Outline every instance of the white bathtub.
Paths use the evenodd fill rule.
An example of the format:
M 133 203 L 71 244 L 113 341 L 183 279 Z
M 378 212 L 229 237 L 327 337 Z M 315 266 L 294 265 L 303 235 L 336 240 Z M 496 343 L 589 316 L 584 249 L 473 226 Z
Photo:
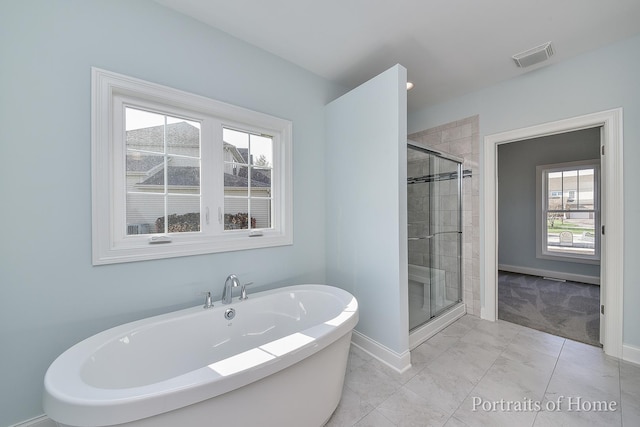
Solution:
M 97 334 L 71 347 L 54 361 L 45 374 L 44 411 L 61 426 L 104 426 L 117 425 L 141 427 L 208 426 L 321 426 L 329 419 L 340 400 L 352 331 L 358 320 L 357 300 L 345 290 L 323 285 L 298 285 L 253 294 L 245 301 L 234 300 L 229 306 L 216 302 L 212 308 L 195 307 L 122 325 Z M 224 314 L 231 307 L 237 312 L 232 320 L 226 320 Z

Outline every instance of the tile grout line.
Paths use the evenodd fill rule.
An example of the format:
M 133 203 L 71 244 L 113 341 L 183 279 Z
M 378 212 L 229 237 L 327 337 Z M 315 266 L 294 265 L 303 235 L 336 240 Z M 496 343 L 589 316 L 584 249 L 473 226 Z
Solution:
M 371 410 L 367 412 L 358 419 L 351 424 L 351 427 L 353 427 L 363 419 L 370 414 L 376 409 L 375 405 Z M 353 393 L 357 395 L 360 400 L 361 400 L 359 394 L 357 393 L 347 385 L 345 383 L 344 387 L 345 387 L 351 391 Z M 370 362 L 369 361 L 365 363 L 365 364 Z
M 620 409 L 620 421 L 621 427 L 624 427 L 624 416 L 623 399 L 622 380 L 623 378 L 621 370 L 622 366 L 621 364 L 621 360 L 618 360 L 618 378 L 620 393 L 620 399 L 619 403 Z
M 378 408 L 395 395 L 402 389 L 405 389 L 413 393 L 415 393 L 411 390 L 406 388 L 406 384 L 420 373 L 428 368 L 426 367 L 433 361 L 431 361 L 426 364 L 409 378 L 405 381 L 400 383 L 400 388 L 393 393 L 389 396 L 382 402 L 373 408 L 367 415 L 377 410 Z M 391 420 L 382 412 L 378 411 L 379 414 L 392 425 L 397 426 L 397 424 Z M 352 425 L 354 426 L 364 418 L 364 416 Z M 446 350 L 439 354 L 436 358 L 441 356 Z M 427 340 L 420 345 L 426 344 Z M 447 419 L 443 425 L 448 421 L 448 417 Z M 418 396 L 423 400 L 422 396 Z
M 451 413 L 444 423 L 443 426 L 447 424 L 454 416 L 455 414 L 464 402 L 470 393 L 475 389 L 475 384 L 474 387 L 465 397 L 460 403 Z M 477 323 L 473 327 L 468 330 L 465 334 L 460 337 L 456 338 L 458 343 L 462 338 L 475 329 L 476 329 Z
M 541 402 L 543 401 L 547 393 L 548 388 L 551 381 L 555 373 L 559 359 L 561 355 L 567 340 L 566 338 L 563 338 L 562 346 L 561 347 L 555 362 L 554 367 L 552 371 L 542 396 L 541 398 Z M 537 411 L 532 424 L 532 427 L 535 426 L 536 421 L 539 414 L 542 410 L 538 411 Z
M 469 328 L 469 330 L 465 332 L 462 336 L 456 337 L 456 342 L 458 342 L 465 336 L 473 330 L 476 329 L 477 324 L 473 325 L 475 326 Z M 442 425 L 446 425 L 453 416 L 459 407 L 459 405 L 447 418 Z M 431 360 L 416 374 L 411 377 L 411 379 L 417 376 L 418 374 L 427 369 L 428 365 L 434 361 Z M 437 356 L 434 360 L 440 357 L 450 348 L 455 344 L 450 344 L 446 349 Z M 404 386 L 411 380 L 409 379 L 406 383 L 402 385 L 402 387 L 406 387 Z M 440 333 L 446 329 L 445 327 L 444 329 L 438 333 Z M 427 340 L 422 344 L 424 344 L 429 340 Z M 389 419 L 386 416 L 385 419 Z M 393 422 L 391 423 L 396 425 Z M 453 324 L 456 322 L 452 323 Z
M 504 349 L 498 354 L 493 362 L 487 369 L 482 376 L 473 387 L 467 395 L 462 400 L 452 413 L 447 419 L 444 425 L 449 422 L 450 419 L 454 417 L 455 413 L 460 409 L 463 404 L 471 394 L 493 366 L 494 366 L 497 360 L 504 352 L 508 346 L 515 338 L 520 333 L 518 332 L 515 336 L 508 341 Z M 461 337 L 457 340 L 459 340 L 464 337 L 472 331 L 476 329 L 477 324 L 468 331 Z
M 499 357 L 505 352 L 507 348 L 515 339 L 521 332 L 517 332 L 510 340 L 508 340 L 506 345 L 502 351 L 498 354 L 492 364 L 487 369 L 482 376 L 477 382 L 469 393 L 465 397 L 462 401 L 456 408 L 451 415 L 447 421 L 448 422 L 450 418 L 454 417 L 455 413 L 459 410 L 462 405 L 473 392 L 491 369 L 495 364 Z M 535 416 L 532 425 L 532 427 L 535 422 Z M 551 380 L 550 376 L 549 382 Z M 557 365 L 557 358 L 556 363 Z M 554 369 L 555 371 L 555 364 Z M 546 394 L 546 387 L 545 392 Z M 564 347 L 564 341 L 563 344 Z M 537 412 L 536 415 L 537 418 Z M 511 322 L 506 322 L 509 323 Z M 520 326 L 522 325 L 517 325 Z M 559 359 L 559 354 L 558 357 Z M 548 383 L 547 386 L 548 388 Z

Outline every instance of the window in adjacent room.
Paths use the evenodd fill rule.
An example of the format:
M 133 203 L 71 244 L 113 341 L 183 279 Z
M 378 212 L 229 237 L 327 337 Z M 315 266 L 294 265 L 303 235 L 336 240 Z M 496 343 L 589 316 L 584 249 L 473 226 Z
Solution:
M 93 264 L 103 264 L 285 245 L 292 243 L 291 197 L 291 122 L 184 92 L 93 68 L 92 150 L 93 198 Z
M 599 160 L 537 166 L 538 201 L 538 229 L 537 255 L 540 258 L 561 259 L 578 262 L 598 262 L 600 255 L 600 216 L 599 197 L 600 191 Z

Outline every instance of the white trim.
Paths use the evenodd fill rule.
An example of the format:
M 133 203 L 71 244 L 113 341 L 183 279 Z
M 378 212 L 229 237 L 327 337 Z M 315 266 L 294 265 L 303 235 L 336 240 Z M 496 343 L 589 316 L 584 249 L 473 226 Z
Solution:
M 37 417 L 27 420 L 20 422 L 9 427 L 56 427 L 57 425 L 56 423 L 45 415 L 42 415 Z
M 411 331 L 409 335 L 409 349 L 412 350 L 460 318 L 466 314 L 466 306 L 464 303 L 460 303 L 449 310 L 434 318 L 425 324 Z
M 603 347 L 606 354 L 618 358 L 622 357 L 623 319 L 624 218 L 623 179 L 623 109 L 620 108 L 485 136 L 483 145 L 484 171 L 484 254 L 485 258 L 484 285 L 484 306 L 481 313 L 483 319 L 494 321 L 497 319 L 497 199 L 497 147 L 501 144 L 562 133 L 596 127 L 602 127 L 602 144 L 606 153 L 602 158 L 602 224 L 606 226 L 606 233 L 602 241 L 601 282 L 603 283 L 603 297 L 607 315 L 604 322 Z
M 409 349 L 401 353 L 398 353 L 382 345 L 363 334 L 353 329 L 352 340 L 352 344 L 354 345 L 391 368 L 399 373 L 403 373 L 411 368 L 410 354 Z
M 622 352 L 622 359 L 628 362 L 640 365 L 640 347 L 636 347 L 628 344 L 624 344 Z
M 525 267 L 501 264 L 498 264 L 498 269 L 500 270 L 522 274 L 544 277 L 548 277 L 596 285 L 600 286 L 600 277 L 594 276 L 590 276 L 578 274 L 561 272 L 536 268 Z

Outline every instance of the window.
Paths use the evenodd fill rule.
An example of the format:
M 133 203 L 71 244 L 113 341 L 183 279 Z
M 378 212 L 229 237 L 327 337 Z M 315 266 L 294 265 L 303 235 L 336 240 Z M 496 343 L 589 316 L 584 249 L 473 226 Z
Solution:
M 537 254 L 538 258 L 562 259 L 568 261 L 597 263 L 600 257 L 599 171 L 599 160 L 537 166 L 538 194 L 546 196 L 538 197 L 538 228 Z
M 93 265 L 287 245 L 292 243 L 291 172 L 291 122 L 206 98 L 94 68 L 92 72 Z

